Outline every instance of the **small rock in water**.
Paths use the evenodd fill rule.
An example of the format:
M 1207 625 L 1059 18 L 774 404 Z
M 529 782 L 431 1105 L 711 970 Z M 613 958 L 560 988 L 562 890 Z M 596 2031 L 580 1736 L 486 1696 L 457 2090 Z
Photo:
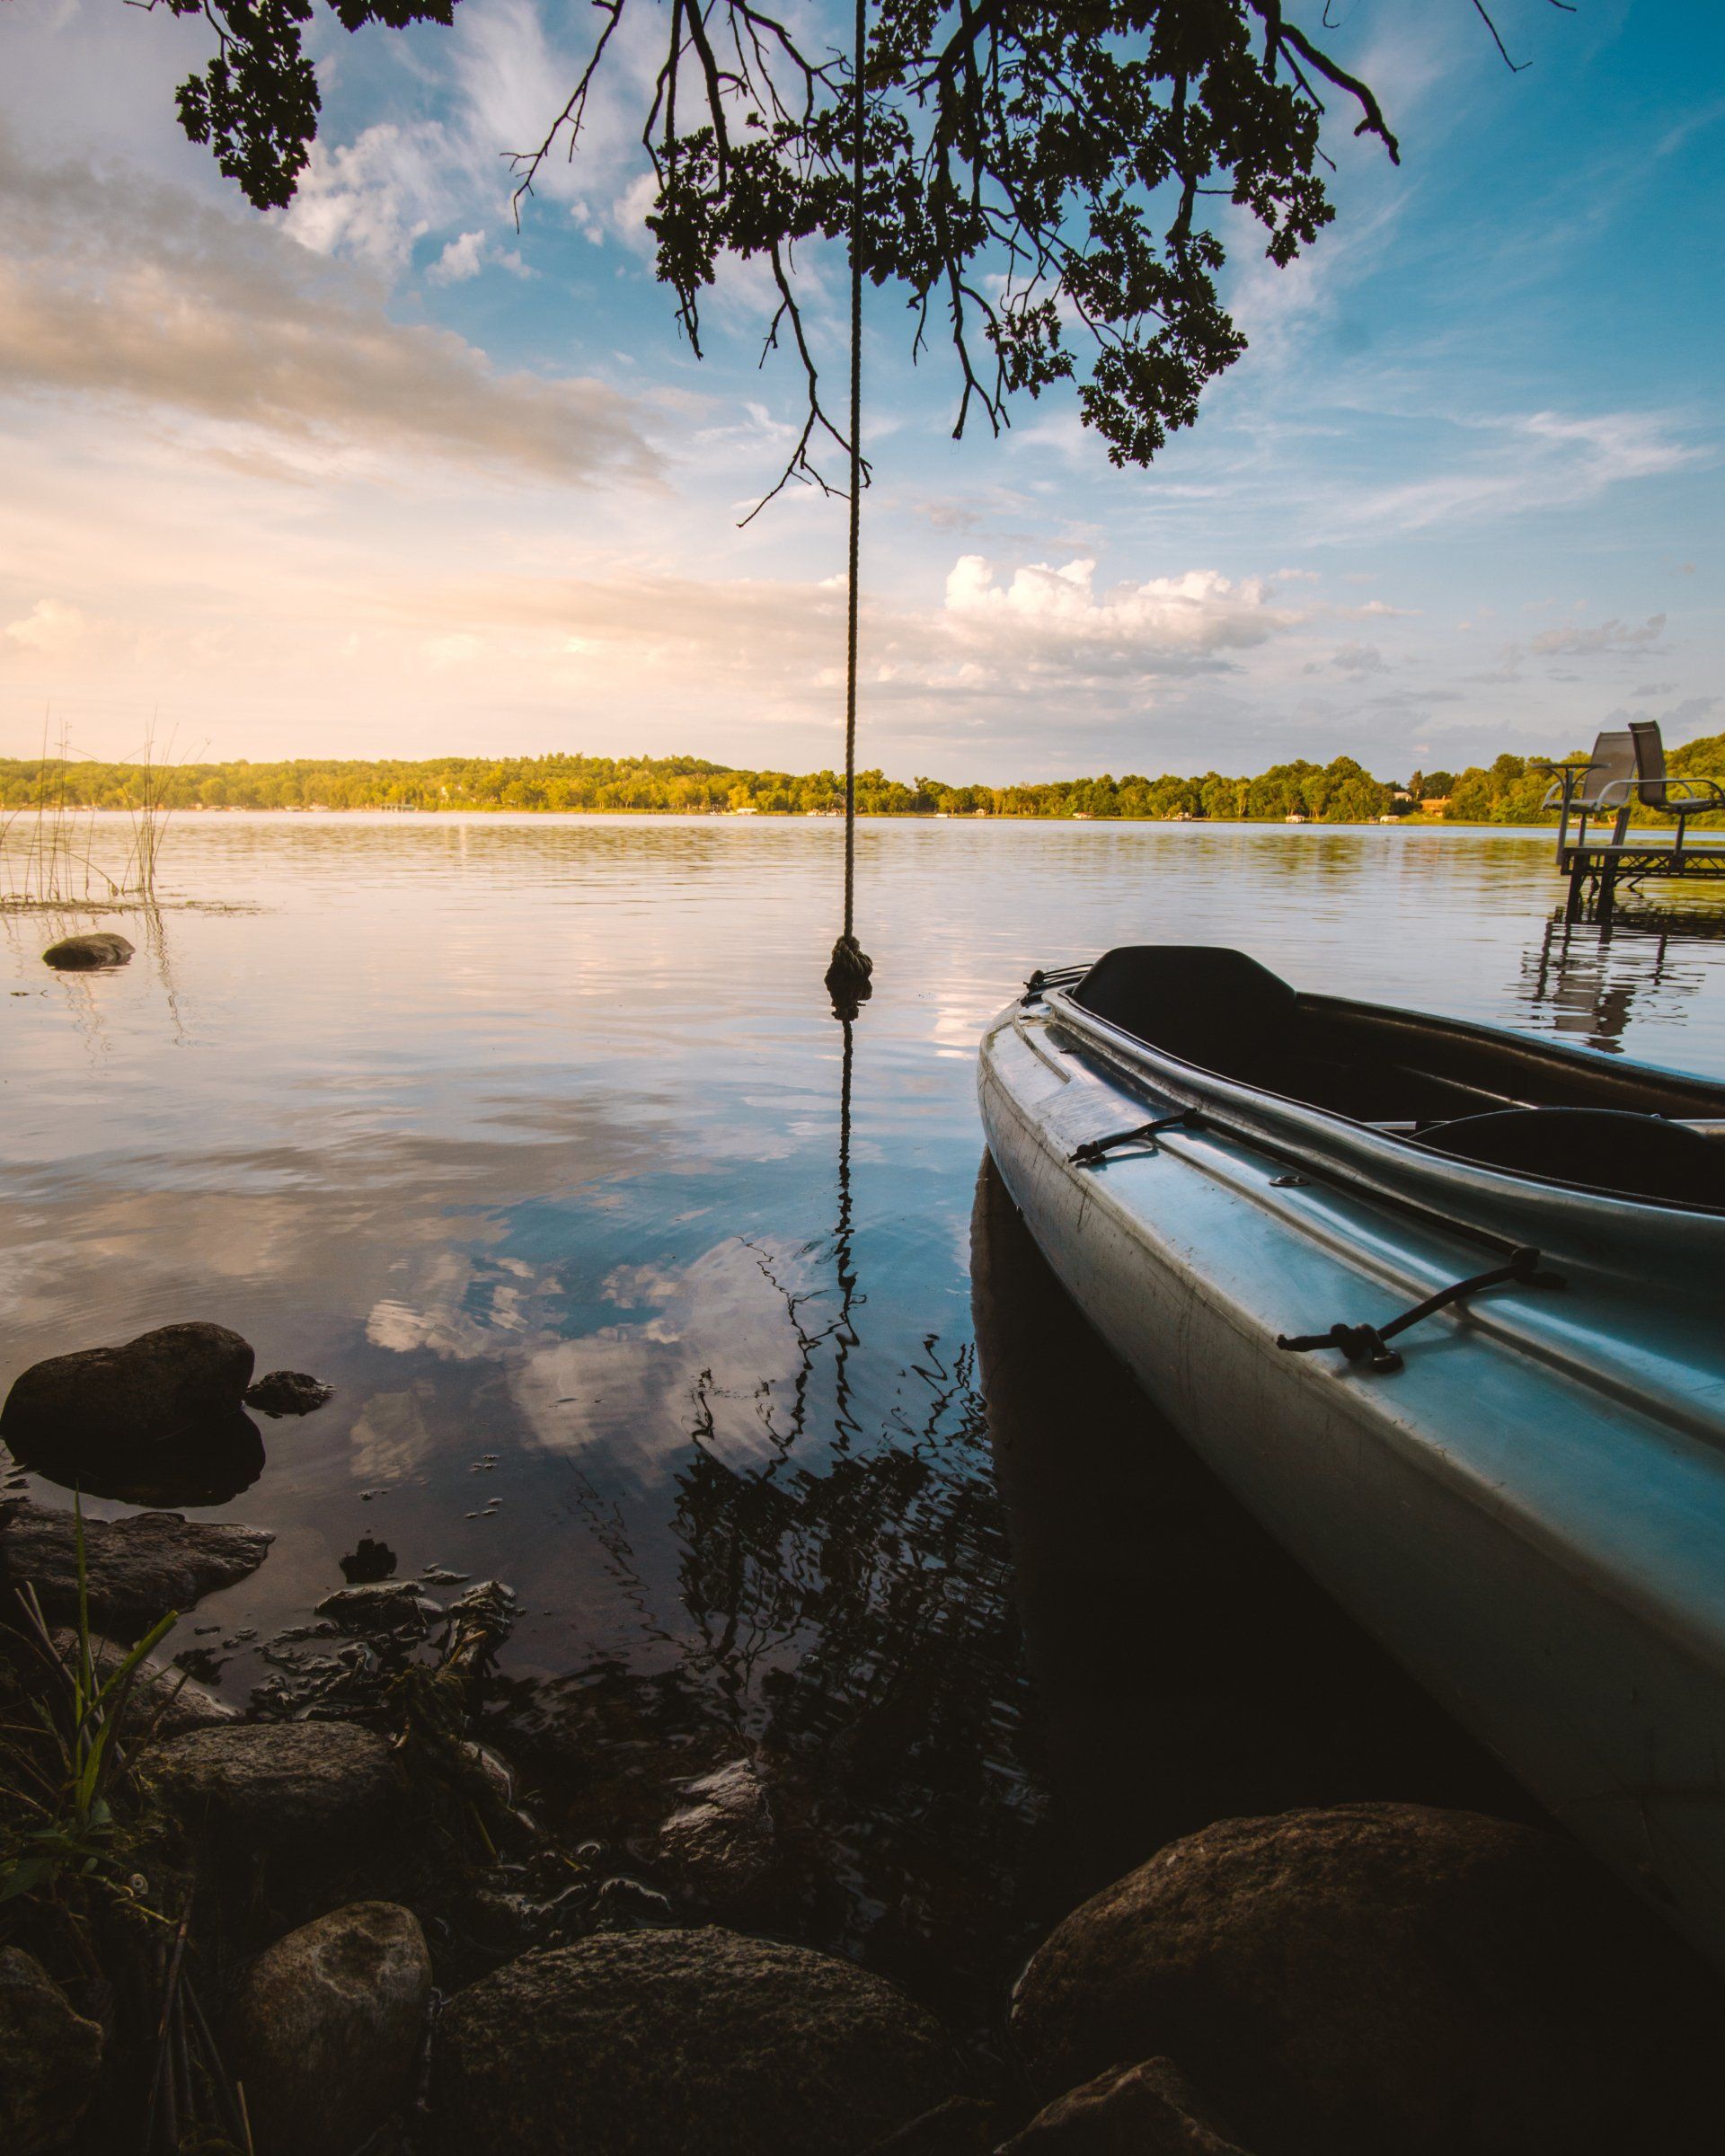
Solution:
M 49 946 L 42 954 L 43 962 L 57 970 L 92 970 L 124 966 L 135 953 L 135 946 L 122 935 L 113 932 L 93 932 L 69 936 Z
M 244 1395 L 245 1404 L 272 1418 L 305 1416 L 323 1407 L 333 1395 L 334 1388 L 305 1373 L 279 1370 L 268 1373 L 249 1387 Z
M 853 2156 L 951 2094 L 957 2072 L 945 2035 L 929 2016 L 890 1985 L 850 1964 L 801 1948 L 711 1929 L 622 1932 L 528 1954 L 457 1994 L 442 2013 L 434 2039 L 431 2115 L 438 2149 L 464 2156 L 659 2156 L 696 2151 L 706 2156 Z
M 665 1821 L 659 1834 L 658 1857 L 683 1890 L 723 1918 L 758 1917 L 772 1896 L 778 1860 L 774 1822 L 765 1789 L 752 1762 L 737 1760 L 686 1786 L 689 1803 Z
M 397 1555 L 385 1542 L 367 1536 L 361 1537 L 354 1551 L 339 1560 L 343 1576 L 349 1585 L 375 1584 L 389 1580 L 397 1568 Z
M 103 2046 L 103 2034 L 99 2024 L 76 2013 L 46 1970 L 22 1948 L 0 1948 L 0 2147 L 10 2156 L 33 2156 L 62 2147 L 90 2104 Z
M 998 2151 L 998 2156 L 1248 2156 L 1175 2065 L 1163 2057 L 1113 2068 L 1054 2101 Z
M 603 1880 L 593 1897 L 590 1913 L 596 1931 L 616 1932 L 669 1928 L 676 1923 L 676 1916 L 666 1895 L 628 1875 L 618 1874 Z
M 428 1614 L 442 1614 L 436 1605 L 421 1599 L 415 1583 L 386 1581 L 350 1586 L 332 1593 L 315 1604 L 316 1614 L 329 1619 L 343 1631 L 352 1634 L 407 1631 L 418 1639 L 426 1633 Z
M 320 1917 L 268 1948 L 241 1982 L 231 2020 L 232 2071 L 243 2084 L 259 2156 L 305 2156 L 311 2151 L 356 2148 L 411 2102 L 414 2069 L 433 1975 L 420 1925 L 410 1911 L 394 1904 L 376 1901 L 352 1904 Z
M 148 1512 L 115 1522 L 85 1519 L 84 1532 L 89 1607 L 94 1622 L 136 1634 L 172 1610 L 185 1611 L 213 1589 L 232 1585 L 255 1570 L 267 1555 L 272 1536 L 264 1531 L 223 1523 L 189 1522 L 176 1513 Z M 76 1522 L 73 1512 L 49 1509 L 25 1499 L 0 1505 L 0 1586 L 33 1585 L 49 1616 L 72 1617 L 77 1606 Z

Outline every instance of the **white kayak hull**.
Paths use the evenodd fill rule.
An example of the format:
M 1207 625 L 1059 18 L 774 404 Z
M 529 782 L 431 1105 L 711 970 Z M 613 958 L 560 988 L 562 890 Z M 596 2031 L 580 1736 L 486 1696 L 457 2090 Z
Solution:
M 1389 1375 L 1333 1352 L 1289 1354 L 1277 1338 L 1326 1330 L 1333 1321 L 1377 1324 L 1491 1259 L 1445 1221 L 1381 1200 L 1366 1178 L 1325 1161 L 1321 1129 L 1305 1167 L 1287 1128 L 1259 1137 L 1215 1086 L 1216 1114 L 1081 1165 L 1070 1157 L 1079 1144 L 1189 1106 L 1195 1088 L 1057 994 L 1001 1013 L 981 1047 L 978 1097 L 991 1155 L 1037 1242 L 1069 1293 L 1154 1401 L 1265 1526 L 1554 1813 L 1725 1966 L 1725 1368 L 1712 1300 L 1624 1280 L 1621 1253 L 1589 1262 L 1594 1241 L 1626 1254 L 1659 1232 L 1655 1207 L 1604 1199 L 1571 1233 L 1562 1293 L 1513 1287 L 1439 1312 L 1398 1339 L 1403 1366 Z M 1706 1223 L 1697 1282 L 1712 1269 L 1718 1224 Z

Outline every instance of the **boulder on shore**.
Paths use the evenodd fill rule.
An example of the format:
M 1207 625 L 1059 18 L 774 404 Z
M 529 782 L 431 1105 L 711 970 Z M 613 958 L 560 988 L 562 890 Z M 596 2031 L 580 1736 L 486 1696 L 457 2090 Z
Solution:
M 84 1519 L 84 1536 L 88 1599 L 92 1621 L 105 1630 L 136 1637 L 164 1614 L 190 1608 L 206 1594 L 246 1577 L 262 1563 L 273 1538 L 268 1532 L 231 1524 L 186 1521 L 180 1514 L 151 1511 L 112 1522 Z M 74 1618 L 77 1608 L 76 1515 L 20 1499 L 0 1507 L 0 1587 L 32 1586 L 50 1618 Z
M 402 1792 L 394 1757 L 385 1738 L 353 1724 L 328 1722 L 234 1724 L 199 1730 L 150 1750 L 138 1763 L 151 1793 L 187 1834 L 221 1856 L 285 1856 L 330 1868 L 346 1864 L 384 1829 Z
M 1173 2063 L 1163 2057 L 1113 2068 L 1054 2101 L 999 2150 L 998 2156 L 1247 2156 Z
M 230 2019 L 229 2067 L 243 2088 L 260 2156 L 325 2156 L 330 2150 L 356 2148 L 412 2101 L 414 2073 L 433 1974 L 418 1919 L 400 1904 L 376 1901 L 351 1904 L 318 1918 L 270 1946 L 253 1964 L 240 1984 Z
M 103 2047 L 102 2027 L 75 2011 L 59 1988 L 34 1957 L 19 1948 L 0 1948 L 0 2145 L 9 2156 L 36 2156 L 62 2146 L 90 2104 Z
M 528 1954 L 456 1995 L 438 2020 L 433 2049 L 432 2117 L 439 2148 L 462 2156 L 664 2156 L 667 2151 L 699 2150 L 703 2156 L 853 2156 L 953 2092 L 955 2067 L 939 2025 L 890 1985 L 847 1963 L 804 1948 L 712 1928 L 620 1932 Z
M 70 935 L 48 947 L 42 953 L 43 963 L 57 970 L 90 970 L 114 968 L 127 964 L 135 953 L 135 947 L 128 939 L 115 932 L 92 932 Z
M 1627 2156 L 1630 2150 L 1707 2147 L 1690 2134 L 1716 2107 L 1698 2085 L 1708 2017 L 1719 2014 L 1719 1987 L 1691 1955 L 1567 1839 L 1482 1816 L 1400 1804 L 1357 1804 L 1219 1824 L 1176 1842 L 1067 1917 L 1032 1957 L 1014 1993 L 1013 2031 L 1037 2087 L 1053 2096 L 1128 2060 L 1168 2055 L 1196 2078 L 1259 2156 Z
M 240 1335 L 218 1324 L 193 1321 L 156 1328 L 119 1345 L 87 1348 L 38 1361 L 16 1378 L 0 1411 L 0 1434 L 22 1458 L 47 1445 L 59 1450 L 78 1445 L 117 1451 L 160 1446 L 239 1411 L 254 1367 L 254 1351 Z

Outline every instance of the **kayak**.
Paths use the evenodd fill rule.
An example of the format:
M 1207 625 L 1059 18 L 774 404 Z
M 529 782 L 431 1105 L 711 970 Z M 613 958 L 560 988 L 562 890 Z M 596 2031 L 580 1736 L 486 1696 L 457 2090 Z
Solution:
M 1039 1246 L 1069 1294 L 1155 1404 L 1270 1533 L 1557 1816 L 1725 1966 L 1725 1084 L 1483 1025 L 1296 990 L 1241 952 L 1212 947 L 1146 945 L 1033 979 L 986 1029 L 979 1056 L 979 1101 L 991 1156 Z

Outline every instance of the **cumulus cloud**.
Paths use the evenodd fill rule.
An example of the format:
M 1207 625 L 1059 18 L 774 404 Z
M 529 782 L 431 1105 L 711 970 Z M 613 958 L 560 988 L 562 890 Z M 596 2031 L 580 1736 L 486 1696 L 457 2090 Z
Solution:
M 6 391 L 155 412 L 339 450 L 386 455 L 404 448 L 467 465 L 566 482 L 657 468 L 629 399 L 597 381 L 503 372 L 456 332 L 391 322 L 379 287 L 360 273 L 322 261 L 277 228 L 206 209 L 181 191 L 79 170 L 34 172 L 0 157 L 0 379 Z
M 984 556 L 963 555 L 947 576 L 942 622 L 945 631 L 972 651 L 984 651 L 1020 666 L 1137 673 L 1214 661 L 1224 652 L 1260 645 L 1304 617 L 1269 604 L 1269 588 L 1263 579 L 1232 580 L 1210 570 L 1094 590 L 1095 561 L 1082 558 L 1058 567 L 1044 563 L 1022 565 L 1004 579 Z
M 53 597 L 39 598 L 27 614 L 5 624 L 0 633 L 12 646 L 34 654 L 57 655 L 75 647 L 85 636 L 90 623 L 81 609 Z
M 437 261 L 427 273 L 429 280 L 436 283 L 452 283 L 468 280 L 478 274 L 484 258 L 484 235 L 478 229 L 463 233 L 446 245 Z

